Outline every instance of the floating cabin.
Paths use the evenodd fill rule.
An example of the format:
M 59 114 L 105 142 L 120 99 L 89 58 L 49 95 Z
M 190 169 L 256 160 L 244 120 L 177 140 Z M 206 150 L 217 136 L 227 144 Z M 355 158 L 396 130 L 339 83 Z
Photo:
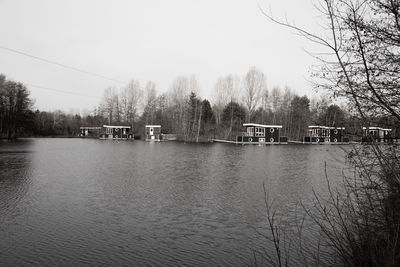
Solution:
M 303 144 L 321 144 L 326 143 L 331 144 L 339 143 L 337 144 L 349 143 L 349 139 L 345 136 L 345 128 L 343 127 L 337 127 L 315 126 L 308 126 L 308 136 L 303 137 Z
M 129 126 L 119 126 L 103 125 L 103 131 L 100 135 L 100 139 L 120 140 L 124 140 L 133 139 L 134 137 L 133 133 L 131 131 L 131 127 Z
M 146 125 L 145 128 L 146 132 L 146 136 L 145 141 L 161 141 L 162 139 L 161 126 L 159 125 Z
M 396 142 L 397 140 L 391 136 L 392 130 L 393 129 L 389 129 L 378 127 L 363 127 L 363 136 L 361 140 L 362 143 L 378 142 L 379 143 L 387 143 Z
M 83 137 L 99 137 L 100 133 L 102 128 L 100 127 L 89 127 L 83 126 L 85 127 L 80 127 L 80 136 Z
M 236 144 L 274 144 L 287 143 L 287 137 L 281 137 L 280 134 L 281 125 L 265 125 L 253 123 L 244 123 L 243 126 L 246 127 L 246 132 L 241 132 L 236 138 Z

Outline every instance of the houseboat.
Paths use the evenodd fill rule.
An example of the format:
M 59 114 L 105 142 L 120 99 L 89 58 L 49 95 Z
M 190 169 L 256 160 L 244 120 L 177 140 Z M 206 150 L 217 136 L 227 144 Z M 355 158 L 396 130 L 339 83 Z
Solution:
M 146 136 L 145 141 L 160 141 L 162 140 L 161 125 L 147 125 L 145 126 Z
M 362 143 L 376 142 L 379 143 L 390 143 L 397 140 L 391 136 L 392 132 L 392 129 L 383 128 L 379 127 L 363 127 L 363 136 L 361 140 Z
M 253 123 L 244 123 L 243 125 L 247 131 L 239 133 L 236 137 L 236 144 L 272 144 L 287 143 L 287 137 L 280 137 L 280 129 L 283 127 L 280 125 L 265 125 Z
M 84 127 L 80 127 L 80 136 L 83 137 L 99 137 L 100 133 L 102 128 L 100 127 L 90 127 L 82 126 Z
M 103 131 L 100 135 L 100 139 L 109 139 L 124 140 L 133 139 L 134 137 L 133 133 L 131 131 L 131 127 L 129 126 L 119 126 L 103 125 Z
M 345 128 L 343 127 L 338 127 L 316 126 L 308 126 L 308 136 L 303 137 L 303 144 L 325 144 L 323 143 L 329 144 L 334 143 L 332 144 L 339 143 L 337 144 L 349 143 L 349 139 L 345 136 Z

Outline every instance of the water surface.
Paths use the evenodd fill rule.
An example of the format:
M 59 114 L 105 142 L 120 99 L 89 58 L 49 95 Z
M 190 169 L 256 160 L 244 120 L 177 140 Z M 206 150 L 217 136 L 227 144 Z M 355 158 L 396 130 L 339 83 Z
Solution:
M 339 178 L 345 162 L 343 147 L 324 145 L 237 146 L 228 144 L 188 144 L 172 142 L 159 143 L 104 141 L 92 139 L 33 139 L 14 142 L 0 142 L 0 266 L 19 266 L 23 265 L 52 266 L 56 265 L 75 266 L 97 265 L 142 266 L 241 266 L 251 263 L 254 250 L 264 247 L 268 250 L 272 247 L 255 229 L 261 229 L 265 225 L 263 184 L 280 205 L 292 205 L 300 200 L 306 202 L 312 199 L 312 188 L 323 193 L 327 187 L 323 169 L 326 161 L 330 179 L 334 182 Z

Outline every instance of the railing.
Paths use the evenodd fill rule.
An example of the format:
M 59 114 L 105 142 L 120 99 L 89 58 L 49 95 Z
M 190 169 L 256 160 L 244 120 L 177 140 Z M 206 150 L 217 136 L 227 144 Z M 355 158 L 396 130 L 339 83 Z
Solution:
M 162 140 L 166 140 L 173 141 L 177 140 L 177 135 L 175 134 L 162 134 Z
M 253 135 L 248 134 L 250 133 L 245 132 L 239 132 L 237 136 L 255 136 Z

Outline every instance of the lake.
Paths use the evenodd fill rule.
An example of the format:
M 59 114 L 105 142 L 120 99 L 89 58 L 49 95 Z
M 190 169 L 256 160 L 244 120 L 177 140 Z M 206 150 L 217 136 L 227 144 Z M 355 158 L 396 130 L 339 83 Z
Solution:
M 254 250 L 265 248 L 272 251 L 271 244 L 257 232 L 265 230 L 263 183 L 279 205 L 292 206 L 299 201 L 306 202 L 311 201 L 313 188 L 323 195 L 326 189 L 324 165 L 326 161 L 329 179 L 334 182 L 341 180 L 341 173 L 345 163 L 344 147 L 331 145 L 295 145 L 243 146 L 228 144 L 188 144 L 175 142 L 149 143 L 141 141 L 104 141 L 93 139 L 23 139 L 15 142 L 0 142 L 0 266 L 63 266 L 81 266 L 92 265 L 115 266 L 243 266 L 252 262 Z

